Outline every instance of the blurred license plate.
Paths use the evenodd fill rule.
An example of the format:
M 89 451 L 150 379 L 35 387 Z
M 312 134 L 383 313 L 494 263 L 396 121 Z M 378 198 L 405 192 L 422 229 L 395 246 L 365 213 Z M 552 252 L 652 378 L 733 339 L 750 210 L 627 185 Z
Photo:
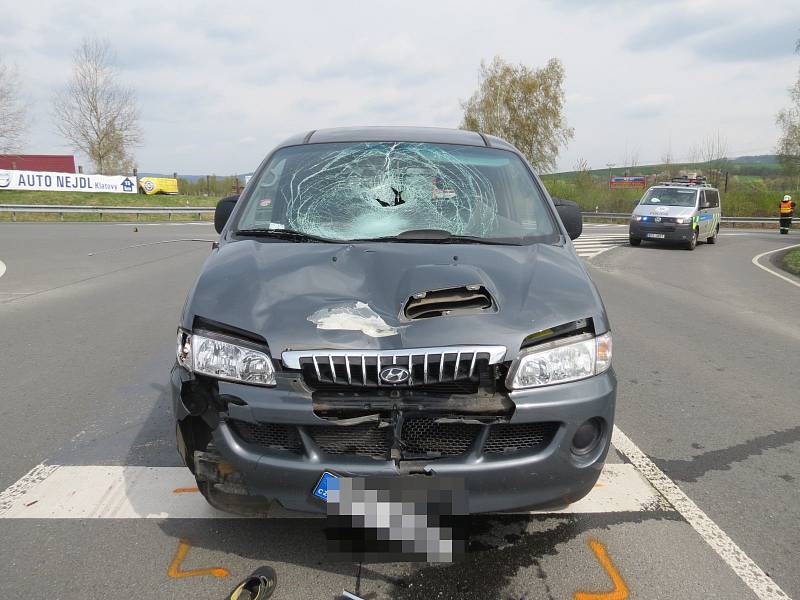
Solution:
M 649 238 L 663 239 L 665 238 L 665 234 L 653 233 L 648 233 L 647 236 Z

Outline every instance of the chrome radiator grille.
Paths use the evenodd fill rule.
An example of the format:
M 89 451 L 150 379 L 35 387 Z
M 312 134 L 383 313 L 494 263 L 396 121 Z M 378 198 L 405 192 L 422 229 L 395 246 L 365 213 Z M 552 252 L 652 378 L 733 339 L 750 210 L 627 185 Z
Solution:
M 407 387 L 477 380 L 481 371 L 490 365 L 500 363 L 505 356 L 506 348 L 501 346 L 455 346 L 431 348 L 395 350 L 327 350 L 287 351 L 282 354 L 283 364 L 289 368 L 302 370 L 305 379 L 310 383 L 335 384 L 365 387 Z M 401 367 L 409 373 L 408 378 L 400 383 L 390 384 L 381 379 L 380 373 L 388 367 Z

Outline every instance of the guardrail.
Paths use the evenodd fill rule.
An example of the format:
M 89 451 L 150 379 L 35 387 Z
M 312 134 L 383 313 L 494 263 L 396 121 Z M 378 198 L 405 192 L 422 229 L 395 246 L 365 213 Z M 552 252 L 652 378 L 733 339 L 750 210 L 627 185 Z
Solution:
M 780 217 L 748 217 L 726 216 L 722 216 L 720 221 L 728 223 L 777 223 Z M 629 220 L 632 214 L 628 213 L 622 213 L 600 212 L 591 211 L 581 213 L 584 219 L 589 218 L 622 219 Z
M 173 214 L 197 214 L 198 218 L 202 218 L 202 214 L 213 214 L 216 207 L 142 207 L 120 206 L 86 206 L 64 205 L 40 205 L 0 204 L 0 212 L 11 212 L 13 221 L 16 221 L 16 213 L 58 213 L 62 221 L 64 213 L 82 213 L 99 214 L 101 222 L 104 214 L 136 214 L 137 221 L 140 214 L 167 214 L 170 221 Z M 779 222 L 779 217 L 748 217 L 722 216 L 722 222 L 735 223 L 775 223 Z M 630 219 L 630 213 L 592 212 L 582 212 L 583 218 Z
M 12 221 L 16 221 L 16 213 L 58 213 L 62 221 L 64 213 L 80 213 L 99 214 L 101 222 L 104 214 L 135 214 L 138 221 L 141 214 L 168 214 L 168 220 L 172 219 L 172 214 L 196 214 L 200 220 L 203 214 L 213 214 L 216 207 L 143 207 L 121 206 L 86 206 L 64 205 L 33 205 L 11 204 L 0 204 L 0 212 L 10 212 L 12 216 Z

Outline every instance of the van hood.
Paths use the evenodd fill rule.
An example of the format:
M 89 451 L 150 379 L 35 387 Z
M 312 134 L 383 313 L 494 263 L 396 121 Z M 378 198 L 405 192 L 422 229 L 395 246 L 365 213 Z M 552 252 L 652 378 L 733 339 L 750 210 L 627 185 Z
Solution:
M 662 205 L 638 205 L 633 212 L 634 215 L 643 216 L 665 216 L 679 218 L 687 218 L 692 216 L 697 208 L 693 207 L 678 206 Z
M 374 243 L 342 244 L 314 243 L 290 243 L 254 240 L 239 240 L 225 243 L 212 252 L 187 299 L 182 319 L 183 327 L 191 330 L 197 317 L 263 336 L 276 359 L 284 350 L 313 349 L 394 349 L 457 345 L 504 345 L 507 349 L 506 361 L 514 357 L 526 335 L 583 318 L 592 317 L 598 334 L 608 329 L 604 308 L 597 291 L 571 245 L 502 246 L 466 244 Z M 402 309 L 413 294 L 466 285 L 482 285 L 495 300 L 495 309 L 473 313 L 408 320 Z

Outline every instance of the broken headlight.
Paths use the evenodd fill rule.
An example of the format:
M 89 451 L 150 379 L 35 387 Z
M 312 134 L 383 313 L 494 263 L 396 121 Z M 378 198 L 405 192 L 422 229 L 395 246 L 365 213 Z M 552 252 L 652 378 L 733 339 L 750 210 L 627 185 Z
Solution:
M 212 336 L 178 330 L 177 356 L 178 364 L 190 371 L 224 380 L 256 385 L 270 386 L 275 385 L 275 373 L 269 353 L 258 349 L 246 341 L 215 334 Z
M 550 385 L 583 379 L 606 371 L 611 366 L 612 344 L 611 333 L 606 333 L 596 337 L 588 334 L 562 339 L 523 350 L 514 362 L 507 378 L 507 384 L 510 389 L 522 389 Z

